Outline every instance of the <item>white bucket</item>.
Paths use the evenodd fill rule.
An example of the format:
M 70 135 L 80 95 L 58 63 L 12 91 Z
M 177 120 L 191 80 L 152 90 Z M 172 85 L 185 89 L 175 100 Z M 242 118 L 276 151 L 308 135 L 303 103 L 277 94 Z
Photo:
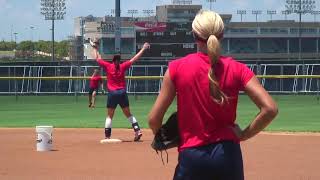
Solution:
M 37 146 L 37 151 L 50 151 L 52 148 L 52 136 L 53 126 L 36 126 L 37 139 L 36 141 L 37 143 L 36 148 Z

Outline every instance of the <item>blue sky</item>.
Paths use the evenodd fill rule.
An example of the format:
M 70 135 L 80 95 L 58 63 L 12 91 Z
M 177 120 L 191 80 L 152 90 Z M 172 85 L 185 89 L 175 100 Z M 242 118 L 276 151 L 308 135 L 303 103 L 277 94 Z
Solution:
M 15 35 L 11 36 L 11 32 L 17 32 L 17 41 L 28 40 L 51 40 L 51 34 L 50 30 L 51 26 L 51 21 L 45 21 L 43 16 L 40 13 L 40 0 L 0 0 L 0 40 L 10 41 Z M 56 21 L 55 36 L 57 40 L 62 40 L 73 34 L 73 22 L 75 17 L 86 16 L 91 14 L 95 16 L 103 16 L 111 12 L 111 9 L 114 9 L 114 0 L 66 0 L 67 6 L 67 13 L 64 21 Z M 277 10 L 277 15 L 273 15 L 273 19 L 284 19 L 284 16 L 280 12 L 285 9 L 285 0 L 216 0 L 216 2 L 211 5 L 216 12 L 223 14 L 233 14 L 233 21 L 240 21 L 240 16 L 236 14 L 237 10 L 247 10 L 247 15 L 242 16 L 244 21 L 255 21 L 255 16 L 251 15 L 251 10 L 262 10 L 263 14 L 258 18 L 265 21 L 271 18 L 266 13 L 267 10 Z M 121 16 L 130 16 L 126 13 L 128 9 L 136 9 L 140 12 L 139 15 L 143 17 L 142 10 L 147 9 L 155 9 L 156 5 L 170 4 L 172 0 L 121 0 L 121 7 L 124 13 Z M 193 0 L 193 4 L 202 4 L 204 9 L 210 9 L 210 4 L 205 0 Z M 314 15 L 306 15 L 302 18 L 306 21 L 314 21 Z M 320 10 L 320 0 L 316 0 L 316 10 Z M 297 15 L 288 15 L 288 19 L 297 19 Z M 320 21 L 320 14 L 316 19 Z M 34 30 L 31 30 L 30 26 L 34 26 Z

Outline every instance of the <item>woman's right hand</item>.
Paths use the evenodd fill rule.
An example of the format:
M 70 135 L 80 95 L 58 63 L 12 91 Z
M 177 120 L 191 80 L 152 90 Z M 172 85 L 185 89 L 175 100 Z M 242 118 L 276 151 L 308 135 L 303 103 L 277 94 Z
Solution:
M 99 47 L 99 39 L 95 38 L 94 39 L 90 39 L 90 42 L 89 42 L 91 46 L 95 49 L 98 49 Z
M 244 130 L 242 130 L 238 124 L 235 124 L 235 125 L 231 127 L 231 128 L 236 136 L 238 137 L 240 141 L 242 141 L 246 140 L 244 137 Z

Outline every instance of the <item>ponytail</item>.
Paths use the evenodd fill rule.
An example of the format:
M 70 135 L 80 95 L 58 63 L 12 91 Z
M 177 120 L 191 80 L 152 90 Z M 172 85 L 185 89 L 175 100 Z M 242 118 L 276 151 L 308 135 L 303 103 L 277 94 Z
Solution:
M 116 67 L 116 72 L 117 74 L 120 69 L 120 65 L 119 64 L 121 57 L 120 55 L 114 55 L 112 61 L 114 63 Z
M 210 61 L 211 67 L 208 73 L 209 82 L 209 86 L 210 94 L 213 98 L 215 102 L 216 102 L 219 104 L 223 104 L 228 100 L 227 97 L 220 88 L 219 83 L 216 78 L 214 71 L 214 67 L 215 65 L 218 61 L 220 57 L 221 51 L 220 43 L 216 36 L 214 35 L 210 35 L 207 41 L 207 51 Z
M 120 67 L 119 63 L 116 63 L 116 71 L 118 74 L 119 69 L 120 71 Z
M 228 101 L 227 97 L 220 88 L 219 83 L 215 75 L 214 70 L 215 64 L 219 61 L 221 50 L 220 44 L 219 40 L 223 37 L 224 25 L 223 21 L 219 14 L 212 11 L 200 10 L 196 16 L 192 23 L 192 30 L 195 36 L 196 40 L 204 44 L 206 43 L 208 56 L 209 56 L 211 67 L 208 73 L 210 93 L 214 101 L 221 105 Z

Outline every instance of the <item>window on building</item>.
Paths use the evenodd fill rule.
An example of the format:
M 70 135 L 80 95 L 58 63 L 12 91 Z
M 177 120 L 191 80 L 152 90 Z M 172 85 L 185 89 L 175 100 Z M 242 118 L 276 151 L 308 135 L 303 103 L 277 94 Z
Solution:
M 230 53 L 257 53 L 257 39 L 249 38 L 234 38 L 230 39 Z
M 176 32 L 170 32 L 171 37 L 172 36 L 175 36 L 176 34 Z
M 142 49 L 143 44 L 137 44 L 137 49 Z
M 286 34 L 288 33 L 288 29 L 284 28 L 261 28 L 260 30 L 261 34 Z
M 171 57 L 172 56 L 172 52 L 161 52 L 161 56 L 164 57 Z
M 314 38 L 302 38 L 301 43 L 301 51 L 304 53 L 316 53 L 317 51 L 317 40 Z
M 155 32 L 154 31 L 153 36 L 163 36 L 165 34 L 162 32 Z
M 260 39 L 260 49 L 261 53 L 286 53 L 287 51 L 287 39 L 285 38 L 264 38 Z
M 184 49 L 193 49 L 194 48 L 194 44 L 192 43 L 184 43 L 183 46 Z

